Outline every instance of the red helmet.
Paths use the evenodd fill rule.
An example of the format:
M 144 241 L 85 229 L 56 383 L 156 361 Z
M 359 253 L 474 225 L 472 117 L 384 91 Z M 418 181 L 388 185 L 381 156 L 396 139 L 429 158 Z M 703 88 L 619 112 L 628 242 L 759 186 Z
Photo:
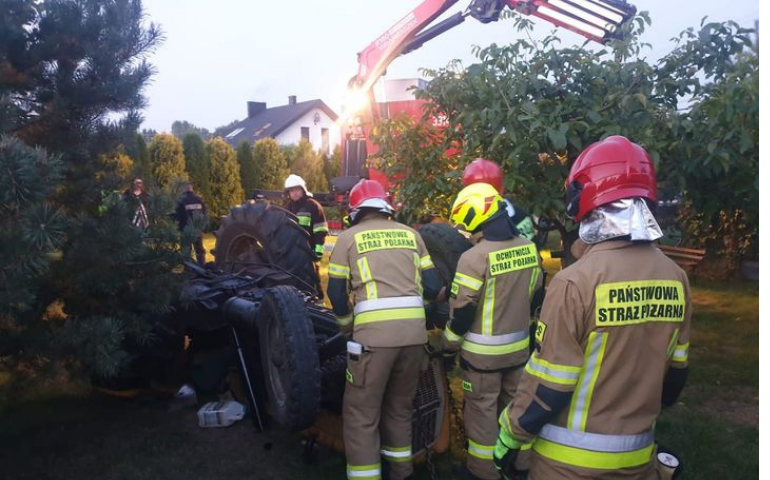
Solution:
M 367 205 L 363 204 L 368 200 L 379 200 L 387 203 L 387 195 L 383 186 L 378 182 L 366 179 L 361 179 L 351 190 L 349 196 L 349 207 L 351 211 Z M 376 203 L 374 202 L 366 202 L 369 203 Z
M 592 144 L 583 151 L 573 165 L 566 181 L 568 203 L 566 211 L 578 221 L 582 220 L 590 211 L 600 206 L 620 199 L 632 197 L 643 197 L 653 202 L 657 202 L 657 190 L 654 165 L 648 153 L 640 146 L 621 136 L 610 136 L 604 140 Z
M 503 194 L 503 173 L 501 168 L 496 162 L 482 158 L 477 158 L 466 167 L 463 173 L 462 182 L 463 186 L 468 186 L 475 183 L 486 183 L 492 185 L 499 193 Z

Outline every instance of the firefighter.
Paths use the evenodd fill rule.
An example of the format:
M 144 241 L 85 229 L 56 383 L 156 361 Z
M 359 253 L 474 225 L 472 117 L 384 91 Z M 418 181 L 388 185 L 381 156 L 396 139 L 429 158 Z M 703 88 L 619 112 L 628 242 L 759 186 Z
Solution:
M 323 299 L 323 291 L 321 285 L 318 264 L 323 257 L 325 239 L 328 233 L 328 226 L 323 208 L 319 202 L 312 198 L 312 193 L 308 191 L 305 180 L 298 175 L 292 174 L 285 179 L 284 189 L 289 198 L 287 205 L 287 209 L 296 215 L 298 223 L 309 233 L 309 245 L 315 256 L 316 284 L 316 290 L 320 298 Z
M 489 480 L 500 478 L 491 459 L 498 433 L 497 418 L 513 397 L 529 354 L 530 338 L 530 302 L 542 279 L 539 257 L 534 243 L 519 236 L 512 221 L 506 212 L 505 203 L 495 187 L 485 183 L 474 183 L 460 192 L 452 208 L 451 221 L 474 235 L 477 243 L 460 257 L 454 279 L 451 286 L 450 305 L 450 319 L 444 331 L 444 348 L 450 352 L 460 350 L 460 365 L 463 371 L 464 409 L 465 430 L 468 438 L 468 452 L 466 469 L 459 473 L 467 478 Z
M 623 137 L 613 136 L 589 146 L 574 163 L 567 180 L 567 213 L 578 222 L 580 239 L 587 246 L 578 261 L 556 275 L 549 286 L 537 332 L 537 346 L 527 365 L 514 401 L 500 416 L 500 432 L 493 458 L 505 476 L 512 476 L 513 462 L 522 446 L 534 441 L 529 478 L 533 480 L 552 479 L 657 479 L 653 428 L 662 407 L 673 404 L 681 391 L 687 376 L 691 308 L 689 283 L 686 274 L 651 243 L 663 235 L 651 211 L 657 197 L 654 166 L 646 150 Z
M 420 373 L 426 354 L 424 347 L 427 341 L 423 298 L 433 301 L 442 290 L 441 281 L 421 238 L 414 230 L 392 220 L 393 210 L 386 200 L 385 190 L 377 181 L 361 180 L 351 191 L 349 197 L 351 227 L 340 234 L 330 259 L 328 295 L 341 330 L 352 335 L 348 343 L 347 380 L 343 403 L 343 428 L 348 479 L 381 479 L 381 456 L 386 460 L 392 480 L 408 479 L 412 473 L 411 428 L 413 401 Z M 349 303 L 349 295 L 352 291 L 353 307 Z
M 463 174 L 462 179 L 463 186 L 468 186 L 475 183 L 486 183 L 492 185 L 502 197 L 504 193 L 504 175 L 501 168 L 496 162 L 482 158 L 477 158 L 465 167 Z M 512 219 L 519 233 L 518 234 L 528 240 L 534 241 L 536 235 L 535 226 L 527 212 L 522 207 L 515 205 L 509 198 L 504 198 L 505 207 L 508 214 Z

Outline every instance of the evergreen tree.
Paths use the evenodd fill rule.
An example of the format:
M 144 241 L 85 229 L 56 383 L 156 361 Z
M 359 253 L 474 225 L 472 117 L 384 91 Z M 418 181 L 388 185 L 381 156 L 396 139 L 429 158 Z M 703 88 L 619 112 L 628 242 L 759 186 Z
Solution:
M 130 132 L 136 131 L 141 121 L 138 110 L 145 106 L 141 91 L 154 71 L 145 58 L 161 41 L 161 32 L 153 23 L 146 24 L 140 0 L 129 0 L 106 2 L 102 0 L 53 0 L 42 2 L 31 0 L 0 2 L 0 63 L 4 72 L 0 77 L 0 106 L 2 131 L 14 134 L 27 144 L 44 147 L 50 152 L 59 154 L 65 166 L 65 181 L 57 193 L 58 200 L 70 211 L 79 213 L 93 210 L 100 203 L 102 186 L 95 180 L 99 154 L 116 150 Z
M 235 150 L 231 147 L 221 138 L 217 137 L 206 143 L 206 152 L 211 164 L 210 183 L 210 197 L 204 200 L 208 204 L 209 215 L 213 220 L 229 212 L 231 206 L 244 202 L 244 193 L 241 184 L 240 173 Z
M 329 186 L 331 185 L 331 180 L 334 178 L 339 176 L 341 165 L 341 148 L 338 144 L 334 149 L 331 156 L 323 155 L 323 167 L 324 175 Z
M 186 135 L 192 133 L 199 135 L 203 140 L 207 140 L 211 138 L 211 133 L 205 128 L 198 127 L 190 122 L 177 120 L 172 123 L 171 130 L 172 134 L 181 140 L 183 140 Z
M 205 145 L 202 138 L 196 133 L 191 132 L 185 135 L 183 141 L 183 147 L 186 167 L 190 180 L 193 182 L 195 190 L 204 198 L 208 198 L 209 194 L 210 162 L 206 155 Z
M 131 166 L 146 164 L 142 143 L 130 144 L 142 120 L 137 112 L 146 104 L 141 92 L 154 72 L 146 58 L 161 41 L 160 29 L 146 20 L 140 0 L 16 0 L 0 2 L 0 132 L 13 134 L 0 138 L 0 260 L 3 266 L 0 288 L 0 354 L 5 360 L 26 360 L 26 366 L 57 365 L 86 369 L 104 375 L 116 374 L 130 360 L 126 342 L 147 345 L 153 337 L 148 332 L 160 313 L 168 311 L 177 294 L 181 276 L 173 273 L 180 264 L 179 233 L 169 216 L 174 203 L 162 195 L 153 195 L 148 210 L 150 225 L 148 232 L 132 226 L 128 203 L 110 192 L 128 183 Z M 47 307 L 61 303 L 60 314 Z M 21 144 L 40 146 L 36 150 Z
M 305 180 L 310 191 L 328 191 L 329 187 L 324 172 L 324 167 L 323 160 L 320 154 L 312 149 L 312 144 L 308 141 L 304 139 L 295 147 L 291 148 L 289 155 L 290 172 L 300 176 Z
M 0 141 L 0 241 L 3 247 L 0 251 L 0 262 L 3 273 L 0 277 L 0 357 L 17 352 L 26 343 L 19 337 L 26 333 L 23 328 L 31 323 L 41 314 L 40 307 L 36 294 L 40 283 L 49 269 L 49 255 L 60 248 L 65 235 L 66 217 L 51 201 L 51 196 L 62 180 L 64 164 L 56 157 L 48 155 L 44 150 L 29 147 L 15 137 L 2 135 Z
M 258 188 L 265 190 L 283 190 L 283 186 L 286 178 L 289 174 L 289 169 L 287 165 L 287 160 L 283 151 L 275 139 L 271 138 L 266 138 L 255 142 L 253 149 L 253 158 L 255 163 L 257 174 L 257 182 Z
M 169 134 L 164 133 L 155 136 L 151 142 L 149 150 L 152 175 L 156 184 L 162 188 L 169 187 L 182 180 L 187 180 L 186 165 L 182 143 L 175 137 Z
M 252 152 L 252 148 L 247 141 L 243 141 L 239 146 L 237 152 L 237 158 L 240 169 L 241 182 L 246 196 L 250 197 L 253 190 L 257 188 L 258 184 L 258 170 Z
M 126 142 L 125 146 L 126 154 L 133 160 L 133 169 L 132 176 L 150 180 L 151 176 L 151 172 L 149 152 L 146 142 L 143 135 L 139 133 L 134 133 Z

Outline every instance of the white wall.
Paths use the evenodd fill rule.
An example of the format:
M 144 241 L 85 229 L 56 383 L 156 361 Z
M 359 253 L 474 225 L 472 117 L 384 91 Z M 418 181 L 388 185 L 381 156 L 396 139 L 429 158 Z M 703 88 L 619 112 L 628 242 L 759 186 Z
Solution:
M 280 145 L 292 144 L 298 144 L 301 139 L 301 127 L 308 127 L 310 135 L 309 139 L 315 150 L 321 150 L 322 146 L 322 139 L 321 128 L 329 128 L 329 154 L 331 154 L 336 146 L 340 144 L 340 129 L 335 123 L 324 111 L 319 108 L 314 108 L 274 138 Z M 321 119 L 315 124 L 314 117 L 317 112 Z

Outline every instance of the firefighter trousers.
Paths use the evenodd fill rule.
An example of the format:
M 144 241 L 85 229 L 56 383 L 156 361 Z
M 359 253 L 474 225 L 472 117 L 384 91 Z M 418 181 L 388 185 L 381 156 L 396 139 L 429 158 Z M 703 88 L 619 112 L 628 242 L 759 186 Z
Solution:
M 358 356 L 348 354 L 347 382 L 343 402 L 343 431 L 347 462 L 347 477 L 351 480 L 377 480 L 381 478 L 381 456 L 390 463 L 390 480 L 402 480 L 412 474 L 411 428 L 413 409 L 413 401 L 426 353 L 422 345 L 390 348 L 373 348 Z
M 487 480 L 496 480 L 500 478 L 494 466 L 493 459 L 493 453 L 499 430 L 498 423 L 499 415 L 512 399 L 515 393 L 524 369 L 520 367 L 515 369 L 493 372 L 480 372 L 463 369 L 464 410 L 464 419 L 465 429 L 468 440 L 467 468 L 476 477 Z

